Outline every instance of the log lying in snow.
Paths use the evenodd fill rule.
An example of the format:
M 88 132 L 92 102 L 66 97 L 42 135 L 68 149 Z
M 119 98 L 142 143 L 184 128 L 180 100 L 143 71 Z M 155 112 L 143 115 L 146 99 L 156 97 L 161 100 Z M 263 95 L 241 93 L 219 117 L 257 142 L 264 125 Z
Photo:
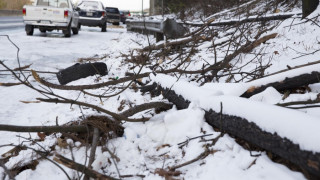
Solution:
M 284 79 L 283 81 L 270 83 L 259 87 L 253 87 L 251 88 L 243 94 L 240 96 L 248 98 L 263 91 L 269 87 L 272 87 L 279 91 L 289 90 L 297 88 L 311 84 L 318 83 L 320 82 L 320 73 L 318 72 L 313 72 L 310 74 L 304 74 L 294 77 Z
M 285 15 L 280 15 L 260 17 L 249 17 L 244 19 L 234 20 L 229 20 L 217 22 L 213 22 L 207 25 L 210 26 L 219 26 L 232 25 L 245 23 L 254 22 L 263 22 L 275 20 L 284 20 L 290 18 L 296 14 L 283 14 Z M 182 23 L 184 24 L 194 26 L 202 26 L 205 24 L 203 23 Z
M 80 64 L 78 63 L 74 65 L 62 70 L 57 73 L 57 77 L 60 84 L 63 85 L 76 80 L 97 74 L 103 75 L 107 75 L 108 73 L 107 67 L 105 63 L 97 62 L 96 63 L 92 63 Z
M 287 138 L 282 137 L 276 133 L 271 133 L 264 130 L 255 123 L 251 122 L 244 118 L 230 115 L 214 111 L 212 110 L 206 110 L 205 114 L 205 118 L 208 123 L 224 132 L 242 139 L 250 143 L 273 153 L 291 162 L 299 167 L 304 171 L 308 172 L 311 178 L 320 179 L 320 152 L 314 152 L 310 150 L 304 150 L 300 149 L 299 145 L 294 143 Z M 176 94 L 174 91 L 167 88 L 164 88 L 159 85 L 152 91 L 158 92 L 162 92 L 162 95 L 166 98 L 171 102 L 176 105 L 178 109 L 183 109 L 189 106 L 190 102 L 180 95 Z M 288 124 L 289 128 L 292 125 Z M 250 101 L 245 99 L 239 98 L 248 101 Z M 216 101 L 211 103 L 217 103 Z

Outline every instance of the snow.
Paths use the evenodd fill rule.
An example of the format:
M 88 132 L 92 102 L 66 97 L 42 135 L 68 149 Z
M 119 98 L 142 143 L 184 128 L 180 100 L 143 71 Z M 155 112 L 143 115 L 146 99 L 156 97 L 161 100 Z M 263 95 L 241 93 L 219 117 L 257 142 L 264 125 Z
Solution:
M 170 88 L 192 102 L 187 109 L 179 110 L 174 108 L 156 115 L 154 111 L 139 113 L 133 117 L 152 116 L 150 120 L 144 123 L 124 123 L 124 136 L 109 140 L 105 146 L 120 159 L 119 163 L 107 152 L 98 147 L 95 160 L 92 166 L 94 170 L 118 178 L 117 168 L 122 175 L 143 175 L 149 180 L 166 179 L 155 173 L 156 169 L 176 166 L 198 157 L 212 141 L 221 134 L 204 121 L 204 111 L 212 109 L 220 113 L 220 101 L 223 105 L 223 113 L 242 117 L 256 124 L 264 130 L 287 138 L 305 150 L 320 152 L 319 133 L 320 114 L 319 108 L 296 110 L 278 107 L 274 104 L 296 101 L 316 100 L 320 91 L 319 82 L 310 86 L 310 92 L 302 94 L 293 93 L 283 100 L 282 94 L 271 87 L 249 99 L 239 98 L 241 94 L 253 86 L 259 86 L 276 81 L 282 81 L 287 77 L 319 70 L 320 66 L 316 64 L 247 82 L 247 78 L 241 83 L 224 83 L 227 77 L 200 86 L 195 80 L 199 77 L 184 75 L 179 77 L 157 74 L 141 80 L 145 82 L 155 81 L 166 87 Z M 36 30 L 34 36 L 26 36 L 23 29 L 0 31 L 0 35 L 7 34 L 20 49 L 20 58 L 21 66 L 32 64 L 31 68 L 37 70 L 55 72 L 77 63 L 79 58 L 95 57 L 108 65 L 109 75 L 102 77 L 88 77 L 70 83 L 70 85 L 92 84 L 109 81 L 110 78 L 123 77 L 130 68 L 136 72 L 139 68 L 127 63 L 132 55 L 138 55 L 137 50 L 149 45 L 146 36 L 126 31 L 125 28 L 108 28 L 108 32 L 102 33 L 99 28 L 82 27 L 78 35 L 66 39 L 61 32 L 40 33 Z M 283 165 L 271 161 L 265 152 L 249 151 L 240 146 L 233 138 L 226 134 L 219 138 L 215 145 L 208 147 L 213 153 L 203 159 L 178 169 L 182 173 L 177 179 L 307 179 L 300 172 L 296 172 Z M 319 52 L 305 56 L 301 55 L 319 50 L 320 29 L 310 22 L 301 25 L 299 17 L 283 21 L 273 30 L 262 35 L 278 33 L 277 37 L 258 47 L 251 53 L 238 55 L 232 62 L 239 68 L 259 53 L 264 54 L 261 58 L 261 62 L 253 62 L 242 70 L 250 73 L 259 63 L 266 64 L 271 58 L 272 66 L 265 71 L 266 75 L 291 67 L 317 61 Z M 84 116 L 103 115 L 93 110 L 72 105 L 37 103 L 24 104 L 20 101 L 34 101 L 43 95 L 23 86 L 4 87 L 0 85 L 0 124 L 23 125 L 55 125 L 57 119 L 59 124 L 79 120 Z M 61 134 L 46 136 L 45 140 L 34 143 L 25 139 L 31 138 L 39 140 L 38 134 L 0 132 L 0 145 L 13 144 L 22 144 L 37 150 L 48 150 L 55 149 L 55 152 L 83 164 L 88 160 L 86 154 L 91 150 L 80 142 L 66 141 L 73 149 L 58 146 L 57 139 Z M 100 100 L 72 91 L 52 90 L 52 91 L 68 98 L 95 104 L 118 114 L 120 102 L 124 102 L 123 112 L 132 106 L 149 102 L 164 101 L 162 96 L 152 98 L 148 93 L 144 94 L 128 89 L 118 96 Z M 66 179 L 66 175 L 50 161 L 41 158 L 35 170 L 27 169 L 17 175 L 15 179 Z M 190 66 L 182 67 L 194 71 L 214 62 L 211 40 L 207 42 L 200 42 L 194 56 L 190 58 Z M 11 68 L 17 68 L 16 49 L 5 37 L 0 36 L 0 60 Z M 17 163 L 25 164 L 40 157 L 32 149 L 21 150 L 18 156 L 11 157 L 5 166 L 12 169 Z M 237 35 L 239 33 L 234 27 L 226 31 L 221 31 L 213 40 L 215 45 L 230 39 L 229 33 Z M 155 60 L 168 69 L 180 61 L 166 64 L 177 56 L 176 54 L 169 57 L 160 57 Z M 0 70 L 0 82 L 16 82 L 15 78 Z M 55 75 L 43 73 L 39 75 L 52 83 L 58 83 Z M 227 46 L 218 50 L 217 60 L 221 61 L 226 54 Z M 69 176 L 75 179 L 79 178 L 77 172 L 62 166 Z M 92 93 L 104 94 L 107 88 L 87 91 Z M 0 155 L 10 150 L 12 146 L 0 147 Z M 231 14 L 233 10 L 229 9 L 215 15 Z M 30 76 L 30 82 L 39 88 L 39 85 Z M 151 72 L 146 66 L 141 72 Z M 308 18 L 315 17 L 319 9 Z M 54 153 L 47 157 L 53 161 Z M 156 40 L 150 35 L 152 45 Z M 137 176 L 127 179 L 143 179 Z M 208 135 L 202 138 L 190 139 L 204 135 Z M 256 158 L 249 153 L 261 155 Z M 235 80 L 240 80 L 240 76 L 235 75 Z M 5 170 L 0 167 L 0 175 Z M 296 8 L 289 13 L 296 13 Z
M 320 133 L 318 129 L 320 125 L 320 118 L 314 117 L 301 112 L 260 102 L 238 97 L 225 95 L 221 95 L 219 91 L 204 90 L 202 87 L 198 87 L 181 80 L 177 82 L 175 77 L 160 74 L 150 77 L 157 83 L 166 88 L 170 88 L 178 94 L 190 101 L 195 103 L 209 112 L 210 108 L 216 112 L 221 112 L 220 102 L 223 106 L 223 113 L 240 117 L 247 119 L 249 122 L 253 122 L 265 131 L 272 133 L 276 133 L 283 138 L 287 138 L 294 143 L 299 145 L 301 149 L 316 152 L 320 152 L 320 143 L 315 143 L 320 137 Z M 271 89 L 268 89 L 259 96 L 270 96 L 271 101 L 266 101 L 269 103 L 279 100 L 280 94 L 276 95 L 275 91 Z M 252 98 L 257 100 L 257 96 Z
M 251 100 L 258 101 L 270 104 L 276 104 L 280 102 L 282 98 L 281 94 L 275 89 L 272 87 L 268 87 L 266 90 L 258 94 L 254 95 L 249 98 Z

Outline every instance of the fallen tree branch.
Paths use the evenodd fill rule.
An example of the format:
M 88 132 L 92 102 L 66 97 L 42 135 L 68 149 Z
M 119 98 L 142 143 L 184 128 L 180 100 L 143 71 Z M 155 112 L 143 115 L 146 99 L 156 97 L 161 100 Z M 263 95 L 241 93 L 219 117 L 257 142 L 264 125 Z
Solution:
M 289 78 L 285 78 L 283 81 L 270 83 L 259 87 L 253 87 L 241 95 L 241 97 L 249 98 L 250 97 L 263 91 L 269 87 L 272 87 L 279 91 L 289 90 L 304 86 L 320 82 L 320 72 L 316 72 L 314 71 L 309 74 L 305 74 L 299 75 L 295 77 Z
M 147 103 L 139 105 L 136 106 L 125 111 L 120 114 L 127 117 L 129 117 L 139 112 L 145 111 L 146 110 L 154 108 L 162 108 L 167 110 L 172 108 L 172 104 L 170 104 L 163 102 L 150 102 L 152 103 Z
M 61 132 L 87 132 L 87 128 L 84 126 L 45 126 L 22 126 L 8 125 L 0 124 L 0 131 L 4 131 L 19 132 L 44 132 L 48 133 Z
M 277 33 L 272 33 L 274 34 L 267 35 L 263 37 L 252 42 L 248 42 L 242 46 L 233 53 L 228 55 L 220 62 L 214 64 L 204 69 L 197 70 L 193 71 L 190 71 L 182 69 L 177 69 L 184 63 L 180 63 L 179 65 L 172 69 L 161 71 L 157 71 L 154 73 L 158 73 L 160 72 L 165 74 L 168 73 L 194 74 L 204 74 L 210 71 L 215 71 L 212 73 L 214 77 L 219 71 L 227 66 L 231 60 L 232 60 L 241 53 L 244 53 L 249 52 L 256 47 L 265 42 L 277 36 Z M 124 77 L 117 80 L 101 83 L 90 85 L 69 86 L 61 85 L 54 84 L 47 81 L 46 81 L 37 74 L 37 72 L 32 70 L 32 74 L 35 80 L 41 84 L 46 86 L 50 88 L 65 90 L 77 90 L 92 89 L 96 89 L 107 86 L 114 85 L 125 82 L 146 77 L 148 77 L 151 72 L 144 73 L 142 74 L 138 74 L 128 77 Z M 190 52 L 188 56 L 184 62 L 191 56 L 192 52 Z
M 201 36 L 191 36 L 193 37 L 188 37 L 176 40 L 172 40 L 167 42 L 160 43 L 155 45 L 151 45 L 143 48 L 141 51 L 143 51 L 157 50 L 167 47 L 179 45 L 186 44 L 193 41 L 205 40 L 208 38 Z
M 118 180 L 118 179 L 105 175 L 91 169 L 90 169 L 83 165 L 75 162 L 67 158 L 62 156 L 63 155 L 56 154 L 56 156 L 52 159 L 58 163 L 63 165 L 67 167 L 77 171 L 82 172 L 86 175 L 92 178 L 102 180 Z
M 274 16 L 258 17 L 250 17 L 245 19 L 235 20 L 229 20 L 218 22 L 213 22 L 206 25 L 208 26 L 220 26 L 235 25 L 252 22 L 263 22 L 275 20 L 284 20 L 290 18 L 296 14 L 289 14 L 285 15 L 278 15 Z M 206 24 L 200 23 L 185 23 L 183 24 L 194 26 L 203 26 Z
M 290 102 L 286 103 L 276 104 L 279 106 L 285 107 L 295 105 L 300 105 L 315 104 L 320 103 L 320 99 L 315 99 L 315 100 L 299 101 Z
M 320 153 L 305 150 L 301 150 L 299 146 L 288 139 L 280 137 L 279 135 L 270 133 L 263 130 L 258 126 L 254 123 L 250 122 L 242 117 L 232 116 L 211 110 L 209 111 L 205 111 L 205 118 L 208 123 L 212 126 L 222 130 L 230 135 L 235 136 L 249 143 L 264 149 L 273 153 L 287 160 L 301 168 L 303 173 L 308 172 L 307 174 L 313 178 L 318 179 L 320 178 Z M 156 86 L 159 88 L 155 91 L 163 91 L 162 95 L 177 106 L 178 109 L 183 109 L 187 108 L 191 102 L 178 95 L 173 91 L 167 88 L 163 88 L 160 86 Z
M 209 155 L 217 151 L 212 150 L 209 150 L 207 147 L 205 150 L 205 151 L 195 158 L 191 160 L 186 162 L 179 165 L 173 166 L 174 167 L 169 167 L 170 172 L 171 171 L 174 171 L 179 168 L 189 165 L 197 161 L 205 158 Z
M 41 84 L 51 88 L 63 90 L 77 90 L 92 89 L 96 89 L 107 86 L 115 85 L 129 81 L 146 77 L 148 77 L 150 73 L 139 74 L 129 77 L 120 78 L 120 79 L 112 81 L 90 85 L 86 85 L 72 86 L 54 84 L 47 81 L 46 81 L 39 76 L 36 71 L 32 70 L 32 74 L 35 80 Z
M 308 63 L 292 67 L 288 68 L 290 69 L 285 69 L 269 74 L 266 75 L 262 78 L 271 76 L 277 74 L 278 74 L 289 71 L 294 69 L 298 69 L 304 67 L 313 65 L 318 64 L 320 63 L 320 61 L 316 61 L 314 62 Z
M 20 85 L 24 84 L 22 83 L 0 83 L 0 86 L 8 87 Z
M 92 144 L 90 152 L 89 160 L 88 165 L 88 169 L 92 169 L 92 167 L 91 166 L 94 161 L 96 152 L 97 144 L 98 146 L 99 136 L 99 130 L 98 128 L 94 128 L 93 137 Z M 89 178 L 87 174 L 84 176 L 84 180 L 89 180 Z
M 37 100 L 49 103 L 54 103 L 71 104 L 75 104 L 86 107 L 92 108 L 96 110 L 107 114 L 111 116 L 117 120 L 120 121 L 125 120 L 123 121 L 134 122 L 144 122 L 149 120 L 148 118 L 132 119 L 126 117 L 126 116 L 112 112 L 95 105 L 90 104 L 83 102 L 71 100 L 62 100 L 55 98 L 57 99 L 49 99 L 37 98 Z

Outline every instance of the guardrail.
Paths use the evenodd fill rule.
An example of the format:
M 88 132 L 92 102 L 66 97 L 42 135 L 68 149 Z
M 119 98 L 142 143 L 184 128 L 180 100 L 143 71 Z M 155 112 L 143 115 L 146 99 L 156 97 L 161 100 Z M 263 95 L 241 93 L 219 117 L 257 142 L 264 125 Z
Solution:
M 163 20 L 127 20 L 126 22 L 128 31 L 133 31 L 146 34 L 153 34 L 156 38 L 156 42 L 160 41 L 164 39 L 164 36 L 169 39 L 173 39 L 178 38 L 182 36 L 186 33 L 186 28 L 181 25 L 181 24 L 177 23 L 174 19 L 168 19 L 170 18 Z
M 0 16 L 18 16 L 22 15 L 22 10 L 0 10 Z

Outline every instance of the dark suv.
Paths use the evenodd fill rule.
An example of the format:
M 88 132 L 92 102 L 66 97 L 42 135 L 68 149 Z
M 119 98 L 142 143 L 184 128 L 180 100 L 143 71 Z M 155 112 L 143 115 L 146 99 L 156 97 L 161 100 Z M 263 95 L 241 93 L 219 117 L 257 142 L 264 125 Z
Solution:
M 107 24 L 106 12 L 103 5 L 100 1 L 91 1 L 93 0 L 88 1 L 84 0 L 86 1 L 82 1 L 78 6 L 77 9 L 79 12 L 79 19 L 80 25 L 91 26 L 96 26 L 101 27 L 101 31 L 104 32 L 106 32 L 106 22 Z
M 121 21 L 124 25 L 125 24 L 127 19 L 133 19 L 131 16 L 131 15 L 130 11 L 126 10 L 121 10 L 120 13 L 121 17 Z
M 105 9 L 107 13 L 107 22 L 112 23 L 114 25 L 119 25 L 120 23 L 120 13 L 118 8 L 112 7 L 106 7 Z

